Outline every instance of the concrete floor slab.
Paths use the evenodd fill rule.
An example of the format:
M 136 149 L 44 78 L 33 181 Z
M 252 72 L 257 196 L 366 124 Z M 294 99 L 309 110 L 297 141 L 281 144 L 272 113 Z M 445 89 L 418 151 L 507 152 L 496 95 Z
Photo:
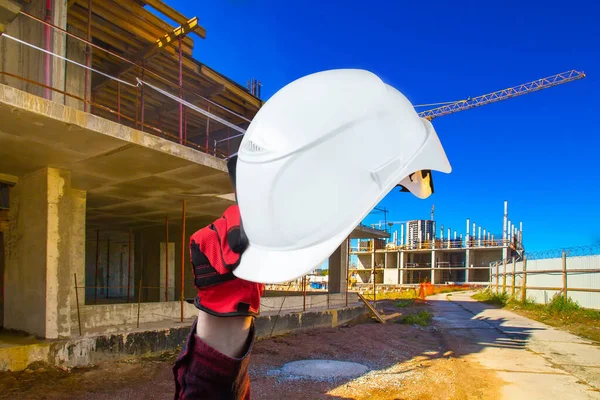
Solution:
M 89 221 L 98 228 L 102 222 L 112 228 L 122 225 L 126 227 L 131 226 L 128 219 L 142 221 L 148 225 L 162 223 L 166 215 L 181 215 L 181 200 L 188 200 L 188 218 L 196 218 L 208 223 L 220 215 L 225 208 L 233 203 L 232 198 L 215 197 L 233 192 L 227 173 L 225 161 L 182 145 L 42 98 L 5 85 L 0 85 L 0 152 L 0 173 L 21 177 L 40 168 L 53 167 L 70 171 L 72 188 L 86 190 L 89 209 L 102 208 L 103 214 L 98 213 Z M 120 215 L 127 218 L 104 220 L 102 215 Z M 209 194 L 214 196 L 199 196 L 199 194 Z

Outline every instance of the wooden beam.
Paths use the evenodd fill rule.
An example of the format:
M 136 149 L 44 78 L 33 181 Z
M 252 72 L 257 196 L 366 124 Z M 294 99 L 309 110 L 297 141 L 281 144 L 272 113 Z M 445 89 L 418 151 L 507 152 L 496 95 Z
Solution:
M 362 294 L 358 293 L 357 294 L 359 298 L 368 308 L 380 323 L 384 324 L 387 322 L 386 321 L 380 313 L 376 310 L 374 306 L 370 304 L 368 300 L 362 295 Z
M 198 25 L 198 20 L 196 16 L 180 26 L 174 29 L 173 31 L 166 34 L 161 38 L 157 39 L 153 46 L 151 46 L 147 51 L 147 53 L 142 55 L 142 58 L 150 57 L 159 51 L 163 48 L 172 44 L 180 38 L 184 37 L 189 33 L 193 31 Z
M 219 84 L 221 84 L 230 92 L 241 98 L 244 102 L 255 107 L 256 108 L 260 108 L 262 104 L 261 100 L 255 97 L 248 92 L 215 71 L 211 69 L 204 65 L 201 65 L 200 72 L 202 75 Z
M 166 34 L 161 38 L 158 39 L 152 44 L 143 49 L 134 56 L 134 61 L 146 60 L 155 55 L 167 46 L 173 43 L 181 37 L 183 37 L 190 33 L 195 26 L 197 26 L 197 18 L 195 17 L 188 21 L 183 25 Z M 137 65 L 131 64 L 127 64 L 112 72 L 111 75 L 118 76 L 125 74 L 133 69 L 137 68 Z M 95 90 L 99 90 L 109 82 L 110 82 L 110 78 L 105 78 L 92 88 Z
M 176 10 L 170 7 L 160 0 L 143 0 L 147 5 L 153 8 L 161 13 L 170 19 L 180 24 L 184 24 L 188 19 L 184 15 L 180 13 Z M 195 33 L 202 38 L 206 38 L 206 29 L 199 25 L 194 28 L 194 33 Z
M 69 8 L 77 1 L 75 0 L 69 0 L 67 6 L 67 8 Z
M 156 36 L 162 33 L 171 31 L 174 27 L 160 17 L 151 12 L 141 3 L 136 0 L 113 0 L 121 7 L 157 29 Z M 188 37 L 183 39 L 185 52 L 189 46 L 189 55 L 195 44 L 192 39 Z M 184 23 L 188 20 L 186 19 L 183 23 Z M 182 23 L 177 24 L 181 25 Z

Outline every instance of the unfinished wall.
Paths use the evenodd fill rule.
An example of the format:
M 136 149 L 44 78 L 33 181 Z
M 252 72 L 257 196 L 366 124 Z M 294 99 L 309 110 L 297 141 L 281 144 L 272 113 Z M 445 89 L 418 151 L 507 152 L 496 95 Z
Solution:
M 4 324 L 4 269 L 5 271 L 4 264 L 4 234 L 2 230 L 0 230 L 0 329 Z
M 160 244 L 166 242 L 166 230 L 165 225 L 135 230 L 134 234 L 136 246 L 135 253 L 135 297 L 137 302 L 139 281 L 142 280 L 141 302 L 153 302 L 160 301 L 161 291 L 164 292 L 164 287 L 160 288 L 161 270 L 164 271 L 166 266 L 161 260 Z M 173 243 L 174 252 L 174 286 L 173 297 L 168 300 L 179 300 L 181 287 L 181 220 L 169 220 L 169 243 Z M 197 292 L 193 285 L 193 274 L 189 260 L 189 237 L 197 230 L 204 226 L 187 220 L 184 247 L 184 298 L 192 298 L 196 296 Z
M 0 43 L 0 71 L 9 73 L 59 89 L 64 90 L 65 81 L 64 66 L 65 62 L 55 57 L 45 54 L 40 51 L 8 39 L 2 39 Z M 65 55 L 66 42 L 63 34 L 23 15 L 19 15 L 6 27 L 6 33 L 13 37 L 20 39 L 26 42 L 44 49 L 48 47 L 53 53 Z M 61 94 L 49 91 L 38 85 L 5 75 L 0 75 L 0 82 L 39 96 L 45 96 L 61 103 L 63 98 Z M 53 0 L 50 12 L 51 22 L 59 27 L 66 28 L 67 0 Z M 23 11 L 42 19 L 46 19 L 46 1 L 32 1 L 30 2 L 18 2 Z M 50 44 L 45 43 L 47 37 Z
M 394 285 L 399 284 L 399 270 L 396 268 L 386 268 L 384 271 L 383 279 L 383 283 L 385 284 Z
M 329 293 L 338 293 L 345 292 L 347 283 L 348 261 L 348 248 L 349 246 L 348 239 L 345 239 L 329 258 L 328 269 L 329 269 L 328 276 L 328 289 Z
M 465 282 L 466 277 L 464 269 L 466 255 L 465 251 L 450 251 L 436 250 L 436 267 L 447 268 L 461 268 L 454 270 L 444 270 L 436 271 L 436 283 L 443 284 L 449 282 Z
M 363 253 L 356 255 L 356 266 L 357 268 L 372 269 L 372 267 L 371 254 L 367 253 L 363 254 Z
M 488 267 L 489 263 L 500 260 L 502 257 L 502 249 L 479 250 L 475 249 L 470 250 L 470 264 L 474 267 Z M 470 271 L 469 281 L 474 282 L 488 282 L 490 278 L 489 269 L 475 269 Z
M 85 296 L 86 304 L 104 303 L 127 300 L 127 289 L 129 276 L 129 297 L 132 302 L 134 298 L 135 251 L 132 234 L 131 255 L 129 250 L 129 232 L 125 231 L 94 230 L 87 230 L 86 241 Z M 131 256 L 131 264 L 128 263 Z
M 73 95 L 81 98 L 85 98 L 85 69 L 71 63 L 66 63 L 66 77 L 68 77 L 64 83 L 65 91 Z M 71 37 L 67 37 L 66 54 L 68 59 L 85 65 L 86 61 L 86 44 L 81 41 Z M 65 96 L 65 105 L 80 110 L 84 110 L 84 102 L 69 96 Z M 85 33 L 69 25 L 68 31 L 80 37 L 85 37 Z M 92 72 L 88 73 L 88 100 L 90 97 Z

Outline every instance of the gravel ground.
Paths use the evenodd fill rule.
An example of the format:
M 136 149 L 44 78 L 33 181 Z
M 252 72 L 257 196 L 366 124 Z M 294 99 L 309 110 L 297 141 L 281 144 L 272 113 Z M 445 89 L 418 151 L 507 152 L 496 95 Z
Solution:
M 446 342 L 444 333 L 433 326 L 426 327 L 408 326 L 391 320 L 385 325 L 370 321 L 360 324 L 335 328 L 310 330 L 295 334 L 259 341 L 253 350 L 251 366 L 252 398 L 259 399 L 492 399 L 497 398 L 501 383 L 494 375 L 466 356 L 456 358 Z M 107 362 L 90 368 L 67 371 L 55 368 L 44 368 L 16 373 L 0 373 L 0 399 L 145 399 L 143 400 L 172 398 L 173 384 L 171 369 L 174 354 L 167 354 L 156 357 L 138 357 L 126 360 Z M 331 378 L 316 380 L 302 379 L 280 370 L 288 362 L 307 359 L 322 359 L 355 362 L 366 366 L 370 371 L 357 378 Z M 384 314 L 401 312 L 405 314 L 427 309 L 426 304 L 398 309 L 393 301 L 385 301 Z

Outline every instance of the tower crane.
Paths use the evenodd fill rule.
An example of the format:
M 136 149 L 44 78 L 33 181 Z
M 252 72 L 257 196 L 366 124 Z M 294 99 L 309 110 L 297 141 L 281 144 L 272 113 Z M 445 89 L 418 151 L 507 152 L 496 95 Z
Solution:
M 431 120 L 435 118 L 456 113 L 489 104 L 538 91 L 585 78 L 585 72 L 574 70 L 564 72 L 516 86 L 475 97 L 448 103 L 442 106 L 419 112 L 419 116 Z
M 449 102 L 441 106 L 434 108 L 418 112 L 419 116 L 429 120 L 463 111 L 527 94 L 582 79 L 586 76 L 584 72 L 575 70 L 568 71 L 505 89 L 482 95 L 453 102 Z M 409 177 L 412 182 L 428 187 L 431 195 L 434 191 L 433 178 L 430 170 L 425 170 L 412 173 Z M 398 183 L 401 192 L 408 192 L 409 190 Z

